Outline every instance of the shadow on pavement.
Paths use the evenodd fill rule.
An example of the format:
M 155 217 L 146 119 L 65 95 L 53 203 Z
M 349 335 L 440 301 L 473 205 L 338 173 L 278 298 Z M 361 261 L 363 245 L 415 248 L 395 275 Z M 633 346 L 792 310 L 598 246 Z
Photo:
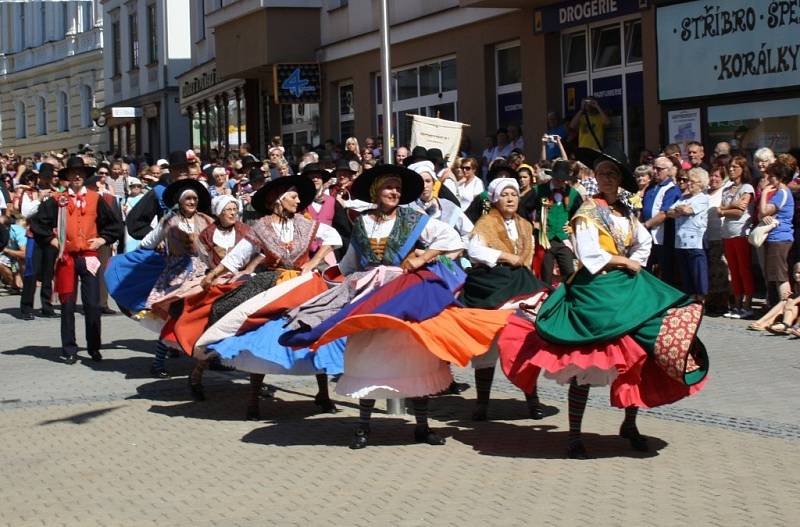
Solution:
M 75 414 L 71 416 L 57 419 L 46 420 L 39 423 L 39 426 L 44 426 L 59 423 L 63 423 L 84 424 L 92 420 L 105 414 L 123 407 L 120 405 L 117 406 Z
M 51 361 L 52 362 L 63 363 L 63 360 L 59 358 L 61 353 L 60 347 L 30 346 L 26 346 L 13 350 L 3 351 L 1 355 L 28 355 L 39 359 Z
M 180 417 L 221 421 L 244 421 L 249 400 L 249 385 L 245 383 L 219 382 L 210 383 L 204 382 L 205 401 L 190 401 L 179 404 L 166 406 L 152 406 L 149 411 L 171 417 Z M 315 394 L 279 389 L 272 397 L 260 399 L 261 421 L 303 419 L 313 416 L 329 416 L 333 417 L 337 415 L 323 413 L 313 400 Z M 190 398 L 186 380 L 182 379 L 179 386 L 172 385 L 172 389 L 162 387 L 149 398 L 154 399 L 160 395 L 161 400 L 185 400 Z M 306 400 L 281 400 L 281 391 L 308 398 Z M 357 408 L 357 404 L 338 400 L 333 400 L 340 409 L 344 407 Z M 138 388 L 140 392 L 147 390 L 146 386 Z M 160 384 L 169 381 L 162 381 L 154 384 Z
M 557 431 L 559 427 L 554 424 L 543 421 L 530 421 L 534 425 L 526 426 L 502 422 L 491 422 L 473 423 L 471 428 L 457 430 L 452 434 L 453 439 L 470 446 L 479 454 L 493 456 L 547 459 L 562 459 L 566 457 L 568 434 L 567 430 Z M 647 458 L 657 456 L 659 451 L 666 447 L 668 443 L 658 438 L 648 437 L 650 452 L 638 452 L 631 449 L 628 441 L 615 435 L 601 435 L 583 432 L 582 436 L 584 444 L 591 458 L 611 458 L 616 457 Z
M 267 426 L 253 430 L 242 437 L 242 442 L 266 445 L 283 446 L 328 446 L 347 447 L 350 443 L 355 428 L 359 421 L 357 417 L 341 418 L 331 415 L 330 418 L 314 419 L 288 419 L 277 421 Z M 374 448 L 405 445 L 414 445 L 414 423 L 401 418 L 373 415 L 368 449 Z M 434 426 L 432 427 L 443 437 L 449 440 L 455 430 L 451 427 Z M 420 448 L 432 448 L 427 445 L 420 445 Z
M 463 426 L 470 427 L 474 424 L 471 420 L 471 416 L 475 408 L 476 402 L 474 398 L 459 396 L 443 396 L 430 398 L 430 416 L 440 421 L 463 421 Z M 503 421 L 531 420 L 526 402 L 522 399 L 510 399 L 504 398 L 490 400 L 488 411 L 489 419 Z M 550 417 L 559 413 L 559 408 L 542 404 L 546 418 Z

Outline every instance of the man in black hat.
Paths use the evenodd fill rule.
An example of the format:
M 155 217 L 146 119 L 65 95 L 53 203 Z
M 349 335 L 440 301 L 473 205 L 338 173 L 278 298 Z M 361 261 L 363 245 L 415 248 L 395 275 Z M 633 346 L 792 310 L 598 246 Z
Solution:
M 100 361 L 101 331 L 99 297 L 99 275 L 102 271 L 97 251 L 101 246 L 114 244 L 123 234 L 122 223 L 96 191 L 86 189 L 84 182 L 94 171 L 93 167 L 85 165 L 81 157 L 76 156 L 69 159 L 64 172 L 69 187 L 66 191 L 43 203 L 32 220 L 31 227 L 38 245 L 54 247 L 58 252 L 55 273 L 55 288 L 62 306 L 61 323 L 62 358 L 66 364 L 74 364 L 77 360 L 77 347 L 74 316 L 77 297 L 77 288 L 79 280 L 86 328 L 87 349 L 93 361 Z
M 554 273 L 554 263 L 558 265 L 561 278 L 565 279 L 574 272 L 574 253 L 565 243 L 569 236 L 568 223 L 581 205 L 582 200 L 578 192 L 567 184 L 571 173 L 569 161 L 556 161 L 550 173 L 551 181 L 538 185 L 526 198 L 522 208 L 526 218 L 535 218 L 534 226 L 539 230 L 538 241 L 546 249 L 542 263 L 541 278 L 547 285 L 552 284 Z
M 41 282 L 40 298 L 41 302 L 40 318 L 57 318 L 52 302 L 52 293 L 53 273 L 58 251 L 48 244 L 38 244 L 28 233 L 28 243 L 32 244 L 32 269 L 26 269 L 23 279 L 23 288 L 20 301 L 21 319 L 26 320 L 34 320 L 34 300 L 37 282 Z M 56 174 L 54 164 L 44 162 L 40 165 L 38 181 L 37 199 L 30 200 L 23 197 L 21 212 L 30 222 L 43 203 L 50 199 L 52 191 L 51 184 Z
M 143 239 L 152 229 L 151 225 L 154 218 L 161 219 L 168 210 L 162 199 L 163 193 L 167 186 L 174 181 L 191 177 L 190 167 L 195 167 L 194 162 L 188 159 L 185 151 L 174 151 L 168 157 L 169 171 L 162 174 L 159 180 L 151 189 L 129 212 L 126 219 L 127 232 L 135 239 Z

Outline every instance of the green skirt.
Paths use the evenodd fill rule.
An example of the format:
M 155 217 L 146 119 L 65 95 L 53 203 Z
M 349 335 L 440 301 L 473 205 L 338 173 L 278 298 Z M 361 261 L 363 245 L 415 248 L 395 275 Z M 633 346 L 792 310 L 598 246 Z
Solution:
M 584 268 L 577 273 L 571 282 L 555 290 L 542 305 L 536 318 L 536 330 L 546 340 L 554 343 L 579 346 L 587 344 L 607 342 L 629 335 L 639 342 L 648 353 L 652 350 L 664 316 L 668 309 L 690 304 L 689 296 L 665 283 L 644 270 L 634 274 L 619 269 L 594 276 Z
M 546 284 L 538 279 L 527 267 L 513 267 L 502 264 L 491 267 L 476 267 L 469 271 L 459 299 L 466 307 L 474 308 L 495 309 L 512 300 L 528 297 L 548 288 Z

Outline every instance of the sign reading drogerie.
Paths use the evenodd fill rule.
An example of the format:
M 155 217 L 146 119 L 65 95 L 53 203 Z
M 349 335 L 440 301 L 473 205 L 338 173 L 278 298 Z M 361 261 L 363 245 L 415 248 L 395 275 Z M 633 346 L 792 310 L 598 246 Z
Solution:
M 701 0 L 657 9 L 659 73 L 659 95 L 661 100 L 667 100 L 800 85 L 800 0 L 777 0 L 754 2 L 747 0 L 734 0 L 716 1 Z
M 320 103 L 320 68 L 318 63 L 303 63 L 301 64 L 275 64 L 274 69 L 275 92 L 278 104 L 309 103 Z
M 534 33 L 556 32 L 567 28 L 600 20 L 634 13 L 649 6 L 649 0 L 571 0 L 542 8 L 534 11 Z

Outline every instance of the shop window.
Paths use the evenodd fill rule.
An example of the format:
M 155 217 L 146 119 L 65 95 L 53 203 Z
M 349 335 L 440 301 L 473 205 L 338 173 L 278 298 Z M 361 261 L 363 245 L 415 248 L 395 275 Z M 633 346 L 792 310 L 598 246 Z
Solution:
M 580 32 L 563 35 L 562 40 L 563 68 L 564 75 L 579 73 L 583 72 L 587 69 L 586 52 L 586 34 L 584 30 Z
M 522 125 L 522 95 L 520 55 L 520 49 L 519 40 L 514 42 L 498 45 L 495 52 L 496 108 L 496 126 L 501 127 L 506 127 L 511 124 Z
M 596 70 L 621 65 L 621 47 L 620 28 L 618 23 L 614 25 L 592 29 L 593 70 Z
M 457 89 L 456 68 L 456 63 L 455 59 L 441 61 L 441 92 L 452 91 Z
M 339 85 L 339 123 L 340 125 L 339 136 L 342 143 L 347 137 L 351 137 L 354 131 L 354 89 L 352 83 L 348 83 Z
M 439 71 L 439 64 L 429 64 L 420 67 L 419 70 L 420 95 L 424 96 L 440 92 Z
M 285 148 L 292 145 L 300 145 L 308 143 L 314 145 L 319 144 L 320 140 L 319 119 L 319 104 L 301 104 L 282 105 L 282 124 L 281 129 Z
M 15 113 L 16 138 L 19 139 L 26 138 L 27 134 L 27 125 L 26 106 L 23 101 L 17 101 L 16 104 Z
M 503 86 L 520 83 L 521 79 L 520 50 L 519 44 L 515 46 L 498 49 L 496 54 L 497 66 L 497 82 L 498 86 Z
M 404 100 L 414 98 L 418 96 L 418 72 L 417 68 L 413 68 L 400 71 L 397 74 L 398 96 L 398 100 Z
M 393 73 L 394 80 L 391 84 L 393 97 L 392 140 L 386 142 L 394 147 L 409 144 L 411 122 L 410 113 L 452 120 L 457 119 L 456 62 L 454 57 L 434 60 L 404 68 Z M 377 104 L 376 115 L 377 132 L 383 134 L 383 120 L 381 75 L 375 75 L 375 91 Z
M 741 104 L 707 107 L 709 143 L 714 144 L 721 141 L 729 141 L 735 148 L 746 150 L 751 156 L 758 148 L 767 147 L 778 153 L 783 153 L 800 143 L 800 98 L 751 102 Z
M 642 61 L 642 43 L 641 20 L 636 20 L 625 22 L 626 64 L 641 63 Z
M 82 23 L 81 24 L 81 31 L 86 32 L 92 30 L 94 26 L 93 13 L 93 2 L 82 2 L 78 5 L 81 10 Z

